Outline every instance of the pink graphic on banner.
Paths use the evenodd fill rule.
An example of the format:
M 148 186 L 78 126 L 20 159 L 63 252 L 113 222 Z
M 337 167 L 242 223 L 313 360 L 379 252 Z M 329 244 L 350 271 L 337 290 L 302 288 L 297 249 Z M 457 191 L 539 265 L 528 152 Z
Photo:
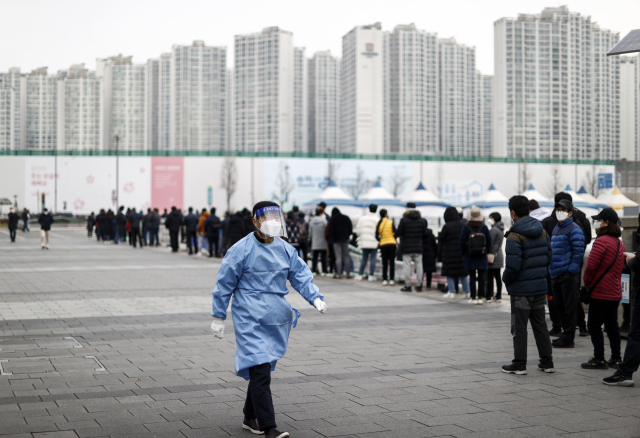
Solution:
M 152 157 L 151 170 L 151 198 L 153 208 L 158 208 L 161 213 L 164 208 L 169 210 L 173 206 L 183 209 L 183 157 Z

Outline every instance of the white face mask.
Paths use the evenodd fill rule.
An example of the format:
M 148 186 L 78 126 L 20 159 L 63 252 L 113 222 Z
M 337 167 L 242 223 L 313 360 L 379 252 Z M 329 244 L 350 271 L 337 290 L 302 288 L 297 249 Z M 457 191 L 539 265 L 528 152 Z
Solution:
M 488 221 L 489 225 L 493 226 L 495 223 L 495 221 L 491 218 L 489 218 Z
M 276 220 L 269 220 L 261 223 L 260 230 L 265 236 L 270 237 L 276 237 L 281 230 L 282 226 L 280 222 Z
M 556 211 L 556 217 L 559 222 L 563 222 L 568 219 L 569 213 L 564 211 Z

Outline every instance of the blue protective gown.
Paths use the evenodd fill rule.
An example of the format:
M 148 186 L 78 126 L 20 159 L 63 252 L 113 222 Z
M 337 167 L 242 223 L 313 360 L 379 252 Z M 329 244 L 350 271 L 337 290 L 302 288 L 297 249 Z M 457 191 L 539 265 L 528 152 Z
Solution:
M 315 298 L 319 297 L 324 300 L 313 280 L 312 274 L 293 246 L 276 237 L 271 244 L 260 243 L 252 232 L 229 249 L 224 258 L 217 275 L 217 283 L 213 292 L 213 307 L 212 316 L 225 319 L 229 302 L 233 294 L 232 314 L 237 346 L 235 361 L 236 374 L 249 381 L 249 367 L 269 363 L 274 371 L 278 360 L 283 357 L 286 351 L 289 334 L 293 323 L 293 309 L 285 297 L 289 293 L 286 284 L 287 278 L 293 287 L 312 305 Z

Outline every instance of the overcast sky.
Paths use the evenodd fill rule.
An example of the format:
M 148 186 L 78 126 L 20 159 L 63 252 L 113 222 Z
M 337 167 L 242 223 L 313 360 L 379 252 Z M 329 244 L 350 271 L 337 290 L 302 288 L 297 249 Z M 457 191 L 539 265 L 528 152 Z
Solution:
M 535 0 L 231 0 L 1 0 L 2 20 L 0 27 L 0 72 L 6 72 L 9 67 L 18 66 L 24 72 L 46 65 L 52 73 L 76 63 L 82 63 L 94 70 L 96 59 L 118 54 L 133 55 L 134 62 L 143 62 L 170 50 L 173 44 L 188 44 L 197 39 L 204 40 L 207 45 L 228 46 L 228 68 L 233 64 L 233 35 L 257 32 L 264 27 L 275 26 L 293 32 L 295 45 L 306 47 L 308 57 L 317 51 L 330 49 L 333 54 L 341 56 L 341 37 L 355 26 L 381 21 L 384 30 L 392 30 L 395 25 L 414 23 L 420 28 L 444 38 L 455 37 L 458 42 L 477 47 L 477 67 L 485 74 L 493 74 L 493 22 L 503 17 L 515 17 L 520 13 L 539 13 L 545 6 L 559 6 L 564 3 Z M 620 32 L 621 38 L 633 29 L 640 28 L 640 0 L 575 0 L 567 4 L 571 10 L 589 16 L 602 27 Z

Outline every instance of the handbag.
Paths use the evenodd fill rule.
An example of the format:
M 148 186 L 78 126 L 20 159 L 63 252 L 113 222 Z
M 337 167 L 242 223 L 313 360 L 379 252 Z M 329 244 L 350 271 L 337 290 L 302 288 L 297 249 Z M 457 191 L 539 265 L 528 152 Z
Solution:
M 599 283 L 613 267 L 618 258 L 619 251 L 620 247 L 620 240 L 618 240 L 618 245 L 617 249 L 616 254 L 612 263 L 600 276 L 591 287 L 585 285 L 580 289 L 579 294 L 579 298 L 581 302 L 585 304 L 589 304 L 591 297 L 591 293 L 596 287 Z

